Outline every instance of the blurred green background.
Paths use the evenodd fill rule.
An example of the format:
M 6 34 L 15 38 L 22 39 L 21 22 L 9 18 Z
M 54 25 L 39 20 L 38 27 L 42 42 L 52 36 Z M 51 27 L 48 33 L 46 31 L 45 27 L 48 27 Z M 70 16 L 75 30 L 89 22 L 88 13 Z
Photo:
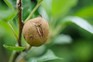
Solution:
M 42 2 L 41 6 L 37 9 L 37 11 L 34 13 L 33 17 L 41 16 L 44 17 L 45 19 L 48 20 L 50 26 L 50 36 L 49 36 L 49 39 L 48 42 L 46 44 L 39 47 L 34 47 L 31 49 L 31 51 L 29 51 L 28 55 L 25 57 L 25 59 L 28 62 L 35 62 L 34 59 L 36 60 L 36 58 L 35 57 L 39 57 L 40 60 L 41 60 L 40 57 L 42 58 L 42 55 L 44 55 L 49 50 L 50 51 L 51 50 L 55 54 L 55 56 L 59 57 L 59 58 L 64 58 L 60 60 L 60 59 L 55 59 L 55 60 L 52 60 L 52 58 L 54 59 L 53 57 L 50 57 L 52 55 L 49 53 L 47 54 L 47 57 L 50 57 L 51 59 L 48 58 L 46 58 L 47 60 L 45 60 L 45 62 L 93 62 L 93 0 L 43 0 L 43 2 Z M 9 22 L 12 26 L 13 27 L 17 35 L 18 35 L 18 19 L 17 19 L 18 17 L 17 17 L 17 10 L 16 10 L 16 0 L 0 0 L 0 62 L 8 62 L 10 56 L 12 51 L 7 49 L 3 47 L 3 44 L 6 44 L 7 45 L 15 46 L 16 43 L 17 43 L 17 41 L 12 31 L 9 25 Z M 23 18 L 23 22 L 35 6 L 36 5 L 38 0 L 22 0 L 23 3 L 22 2 L 23 6 L 22 9 L 23 9 L 23 15 L 22 18 Z M 23 46 L 25 46 L 25 40 L 24 39 L 22 40 Z M 50 54 L 50 56 L 48 56 L 48 54 Z

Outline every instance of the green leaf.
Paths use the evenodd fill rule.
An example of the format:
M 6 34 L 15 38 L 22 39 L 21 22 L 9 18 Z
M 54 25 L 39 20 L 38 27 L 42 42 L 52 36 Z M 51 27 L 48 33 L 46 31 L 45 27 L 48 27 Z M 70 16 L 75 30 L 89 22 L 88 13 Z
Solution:
M 3 21 L 0 21 L 0 37 L 2 35 L 4 39 L 2 42 L 7 45 L 15 45 L 16 44 L 16 40 L 14 36 L 12 31 L 7 23 Z
M 10 50 L 21 51 L 25 49 L 25 47 L 13 46 L 3 45 L 6 49 Z
M 72 42 L 72 38 L 68 35 L 60 34 L 62 35 L 60 35 L 55 38 L 53 43 L 56 44 L 68 44 Z
M 13 10 L 14 10 L 12 3 L 8 0 L 4 0 L 4 1 L 8 6 L 10 8 Z
M 88 6 L 83 8 L 79 10 L 74 14 L 77 16 L 84 17 L 88 18 L 86 17 L 93 17 L 93 11 L 92 13 L 93 9 L 93 4 L 92 6 Z
M 7 9 L 9 10 L 0 10 L 0 20 L 7 22 L 13 19 L 17 14 L 17 10 L 13 10 Z
M 32 59 L 28 60 L 28 62 L 38 62 L 36 58 L 30 58 Z
M 48 50 L 44 55 L 38 58 L 37 57 L 38 62 L 42 62 L 52 60 L 59 59 L 63 59 L 58 57 L 50 50 Z
M 46 48 L 46 47 L 47 46 L 43 45 L 39 47 L 32 47 L 31 50 L 29 50 L 27 55 L 26 58 L 35 57 L 35 56 L 39 56 L 44 53 L 44 52 Z
M 90 24 L 85 20 L 79 17 L 75 16 L 69 16 L 71 17 L 66 17 L 68 18 L 64 19 L 65 24 L 66 22 L 70 22 L 74 23 L 87 31 L 93 34 L 93 26 Z
M 49 15 L 56 17 L 62 16 L 66 15 L 69 10 L 74 6 L 76 5 L 78 0 L 70 0 L 72 1 L 68 0 L 44 0 L 42 4 L 42 6 L 46 11 Z
M 22 17 L 23 15 L 23 20 L 25 20 L 32 10 L 34 8 L 35 4 L 29 0 L 25 0 L 21 1 L 25 4 L 23 4 L 24 9 L 23 10 L 23 14 Z
M 16 10 L 12 11 L 12 12 L 7 18 L 8 22 L 9 20 L 13 20 L 13 19 L 17 14 L 17 10 Z

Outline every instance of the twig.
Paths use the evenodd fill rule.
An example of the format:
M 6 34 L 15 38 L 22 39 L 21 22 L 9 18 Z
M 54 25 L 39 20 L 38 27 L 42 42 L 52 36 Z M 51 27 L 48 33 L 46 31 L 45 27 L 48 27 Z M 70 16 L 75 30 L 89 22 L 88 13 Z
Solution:
M 17 0 L 17 2 L 18 14 L 19 26 L 19 36 L 18 41 L 18 45 L 21 46 L 21 42 L 22 30 L 23 26 L 22 19 L 22 1 L 21 0 Z
M 29 20 L 32 16 L 34 13 L 38 8 L 43 0 L 39 0 L 39 1 L 35 7 L 29 15 L 25 21 L 25 22 Z

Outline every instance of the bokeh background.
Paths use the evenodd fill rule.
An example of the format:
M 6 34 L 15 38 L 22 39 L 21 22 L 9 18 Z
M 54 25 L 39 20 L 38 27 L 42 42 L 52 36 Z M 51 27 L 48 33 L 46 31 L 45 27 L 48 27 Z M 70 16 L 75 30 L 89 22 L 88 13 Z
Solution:
M 26 61 L 28 62 L 32 62 L 32 57 L 40 57 L 45 54 L 47 50 L 51 51 L 58 57 L 62 58 L 64 59 L 47 60 L 44 62 L 93 62 L 93 0 L 43 0 L 42 4 L 40 6 L 35 13 L 34 12 L 33 18 L 38 16 L 42 16 L 43 17 L 47 20 L 48 20 L 50 27 L 50 35 L 47 43 L 46 44 L 39 47 L 33 47 L 26 57 Z M 4 44 L 14 46 L 17 42 L 17 41 L 9 25 L 9 22 L 12 25 L 17 35 L 18 33 L 18 23 L 16 5 L 16 0 L 0 0 L 0 62 L 8 62 L 10 56 L 12 51 L 7 49 L 3 47 Z M 22 0 L 23 4 L 23 8 L 22 6 L 23 12 L 23 22 L 35 6 L 37 4 L 37 0 Z M 25 46 L 25 41 L 23 38 L 23 46 Z M 51 55 L 49 52 L 48 55 L 49 53 L 51 57 Z M 83 22 L 86 21 L 85 23 Z M 70 21 L 67 21 L 68 20 Z M 77 22 L 74 22 L 75 21 Z

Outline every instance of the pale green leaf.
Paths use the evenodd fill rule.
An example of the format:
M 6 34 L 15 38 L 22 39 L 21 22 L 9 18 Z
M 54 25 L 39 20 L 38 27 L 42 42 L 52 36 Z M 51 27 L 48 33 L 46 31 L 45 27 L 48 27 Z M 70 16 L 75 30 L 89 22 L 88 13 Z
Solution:
M 81 18 L 76 16 L 69 16 L 71 17 L 67 17 L 64 21 L 66 22 L 70 22 L 74 23 L 87 31 L 93 34 L 93 27 L 89 22 L 88 24 L 87 20 Z
M 38 62 L 36 58 L 30 58 L 32 59 L 28 60 L 28 62 Z
M 68 44 L 72 42 L 72 38 L 68 35 L 66 35 L 62 34 L 62 35 L 57 36 L 54 41 L 53 43 L 56 44 Z
M 38 62 L 42 62 L 52 60 L 59 59 L 63 59 L 58 57 L 50 50 L 48 50 L 44 55 L 38 58 L 37 57 Z
M 46 48 L 46 46 L 44 45 L 37 47 L 32 47 L 31 50 L 29 50 L 27 55 L 26 58 L 35 57 L 35 56 L 39 56 L 44 53 L 44 52 Z

